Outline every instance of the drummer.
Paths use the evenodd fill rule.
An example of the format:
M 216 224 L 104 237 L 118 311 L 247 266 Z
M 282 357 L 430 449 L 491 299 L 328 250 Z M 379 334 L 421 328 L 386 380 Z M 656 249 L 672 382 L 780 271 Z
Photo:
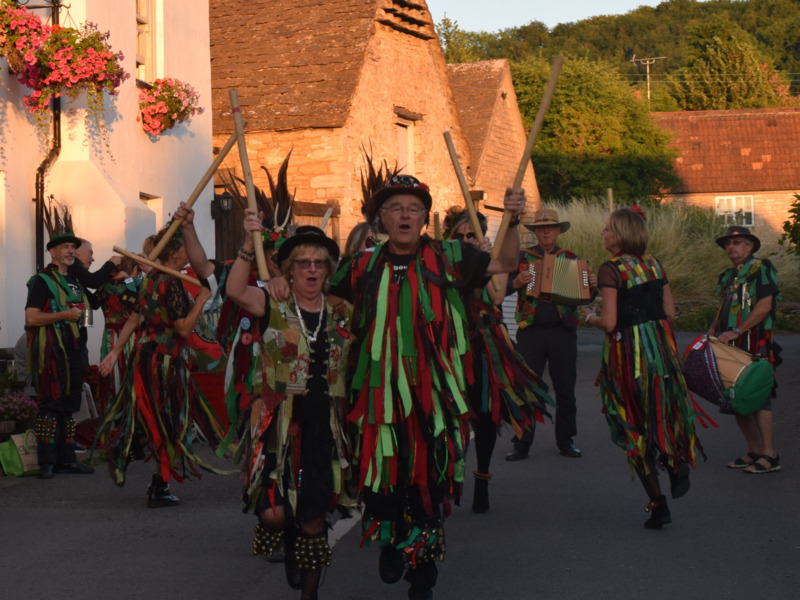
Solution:
M 767 358 L 775 368 L 780 363 L 779 348 L 773 337 L 776 313 L 776 301 L 779 297 L 776 269 L 769 260 L 756 258 L 754 254 L 761 247 L 761 242 L 746 226 L 732 226 L 716 242 L 726 253 L 733 266 L 720 275 L 716 295 L 721 300 L 717 318 L 708 331 L 709 335 L 717 335 L 722 343 L 731 343 L 751 354 L 759 354 Z M 770 399 L 754 414 L 746 416 L 736 414 L 736 421 L 748 444 L 748 453 L 726 464 L 729 468 L 742 469 L 745 473 L 758 474 L 775 472 L 781 469 L 780 459 L 775 447 L 773 437 L 773 418 Z M 773 385 L 771 398 L 775 397 L 777 381 Z

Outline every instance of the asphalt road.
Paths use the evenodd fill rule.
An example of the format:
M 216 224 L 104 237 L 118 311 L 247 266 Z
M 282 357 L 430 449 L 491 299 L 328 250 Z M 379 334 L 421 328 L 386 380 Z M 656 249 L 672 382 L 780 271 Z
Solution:
M 800 337 L 781 337 L 785 362 L 779 373 L 779 399 L 775 404 L 775 439 L 784 467 L 780 473 L 750 476 L 724 467 L 726 462 L 747 450 L 733 420 L 700 401 L 720 428 L 699 431 L 708 459 L 692 474 L 692 488 L 684 498 L 669 502 L 674 523 L 656 531 L 643 529 L 645 497 L 638 481 L 632 480 L 623 452 L 611 443 L 594 384 L 599 365 L 600 334 L 581 330 L 578 393 L 579 434 L 575 442 L 585 455 L 579 460 L 559 456 L 554 448 L 552 425 L 539 426 L 530 459 L 512 464 L 502 459 L 510 447 L 510 431 L 497 442 L 490 486 L 491 511 L 480 515 L 470 513 L 472 478 L 467 479 L 464 501 L 447 521 L 448 555 L 440 570 L 436 600 L 509 599 L 631 600 L 760 599 L 788 600 L 800 597 L 800 526 L 797 515 L 800 486 L 800 413 L 795 404 L 800 383 Z M 250 554 L 254 516 L 240 513 L 238 475 L 208 476 L 173 487 L 184 503 L 178 508 L 146 509 L 145 488 L 153 471 L 151 464 L 133 463 L 124 489 L 113 486 L 103 466 L 92 476 L 58 475 L 52 480 L 0 478 L 0 597 L 67 600 L 92 598 L 139 599 L 298 598 L 285 584 L 282 567 Z M 319 598 L 334 600 L 406 599 L 406 584 L 384 585 L 377 575 L 377 548 L 360 548 L 357 522 L 351 530 L 348 522 L 337 523 L 333 565 L 327 570 Z M 694 335 L 679 335 L 679 346 L 686 347 Z M 475 468 L 471 449 L 467 473 Z

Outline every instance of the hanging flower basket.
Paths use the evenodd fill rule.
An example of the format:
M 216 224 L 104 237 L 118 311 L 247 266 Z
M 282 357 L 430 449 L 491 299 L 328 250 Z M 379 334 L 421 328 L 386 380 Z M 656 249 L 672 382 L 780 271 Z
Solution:
M 204 109 L 198 106 L 199 96 L 192 86 L 177 79 L 171 78 L 156 79 L 151 89 L 144 89 L 139 92 L 139 104 L 144 132 L 152 136 L 157 136 L 183 122 L 188 121 L 196 114 L 202 114 Z
M 0 0 L 0 57 L 5 56 L 10 70 L 15 73 L 19 73 L 29 64 L 33 64 L 36 60 L 34 53 L 47 38 L 49 34 L 50 28 L 42 24 L 41 19 L 29 11 L 6 0 Z

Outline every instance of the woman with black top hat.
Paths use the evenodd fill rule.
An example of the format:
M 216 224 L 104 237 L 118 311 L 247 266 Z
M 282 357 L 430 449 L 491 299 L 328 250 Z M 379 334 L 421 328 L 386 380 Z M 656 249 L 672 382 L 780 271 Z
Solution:
M 346 434 L 345 366 L 350 337 L 351 306 L 347 302 L 325 294 L 325 288 L 339 255 L 338 245 L 315 226 L 303 226 L 278 249 L 277 262 L 292 291 L 285 302 L 276 302 L 264 288 L 248 285 L 247 280 L 253 255 L 253 236 L 248 234 L 227 279 L 227 295 L 260 322 L 263 390 L 252 402 L 250 426 L 244 437 L 246 482 L 243 497 L 247 508 L 255 511 L 270 543 L 276 547 L 284 540 L 286 548 L 285 565 L 289 586 L 301 590 L 302 600 L 316 599 L 322 568 L 330 564 L 331 552 L 327 542 L 326 514 L 333 505 L 348 507 L 352 504 L 346 488 L 351 479 L 349 463 L 350 450 Z M 246 234 L 261 231 L 262 224 L 255 211 L 246 209 L 244 227 Z

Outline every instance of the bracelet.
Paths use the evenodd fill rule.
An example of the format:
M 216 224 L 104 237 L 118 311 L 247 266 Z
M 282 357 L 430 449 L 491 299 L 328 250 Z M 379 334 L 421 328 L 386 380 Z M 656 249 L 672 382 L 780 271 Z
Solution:
M 519 225 L 521 219 L 519 215 L 509 221 L 509 227 L 515 227 Z
M 253 262 L 255 258 L 255 252 L 249 252 L 245 250 L 242 246 L 237 253 L 237 257 L 248 262 Z
M 585 318 L 585 323 L 591 327 L 590 320 L 593 317 L 599 316 L 595 313 L 593 312 L 588 314 L 587 314 Z

